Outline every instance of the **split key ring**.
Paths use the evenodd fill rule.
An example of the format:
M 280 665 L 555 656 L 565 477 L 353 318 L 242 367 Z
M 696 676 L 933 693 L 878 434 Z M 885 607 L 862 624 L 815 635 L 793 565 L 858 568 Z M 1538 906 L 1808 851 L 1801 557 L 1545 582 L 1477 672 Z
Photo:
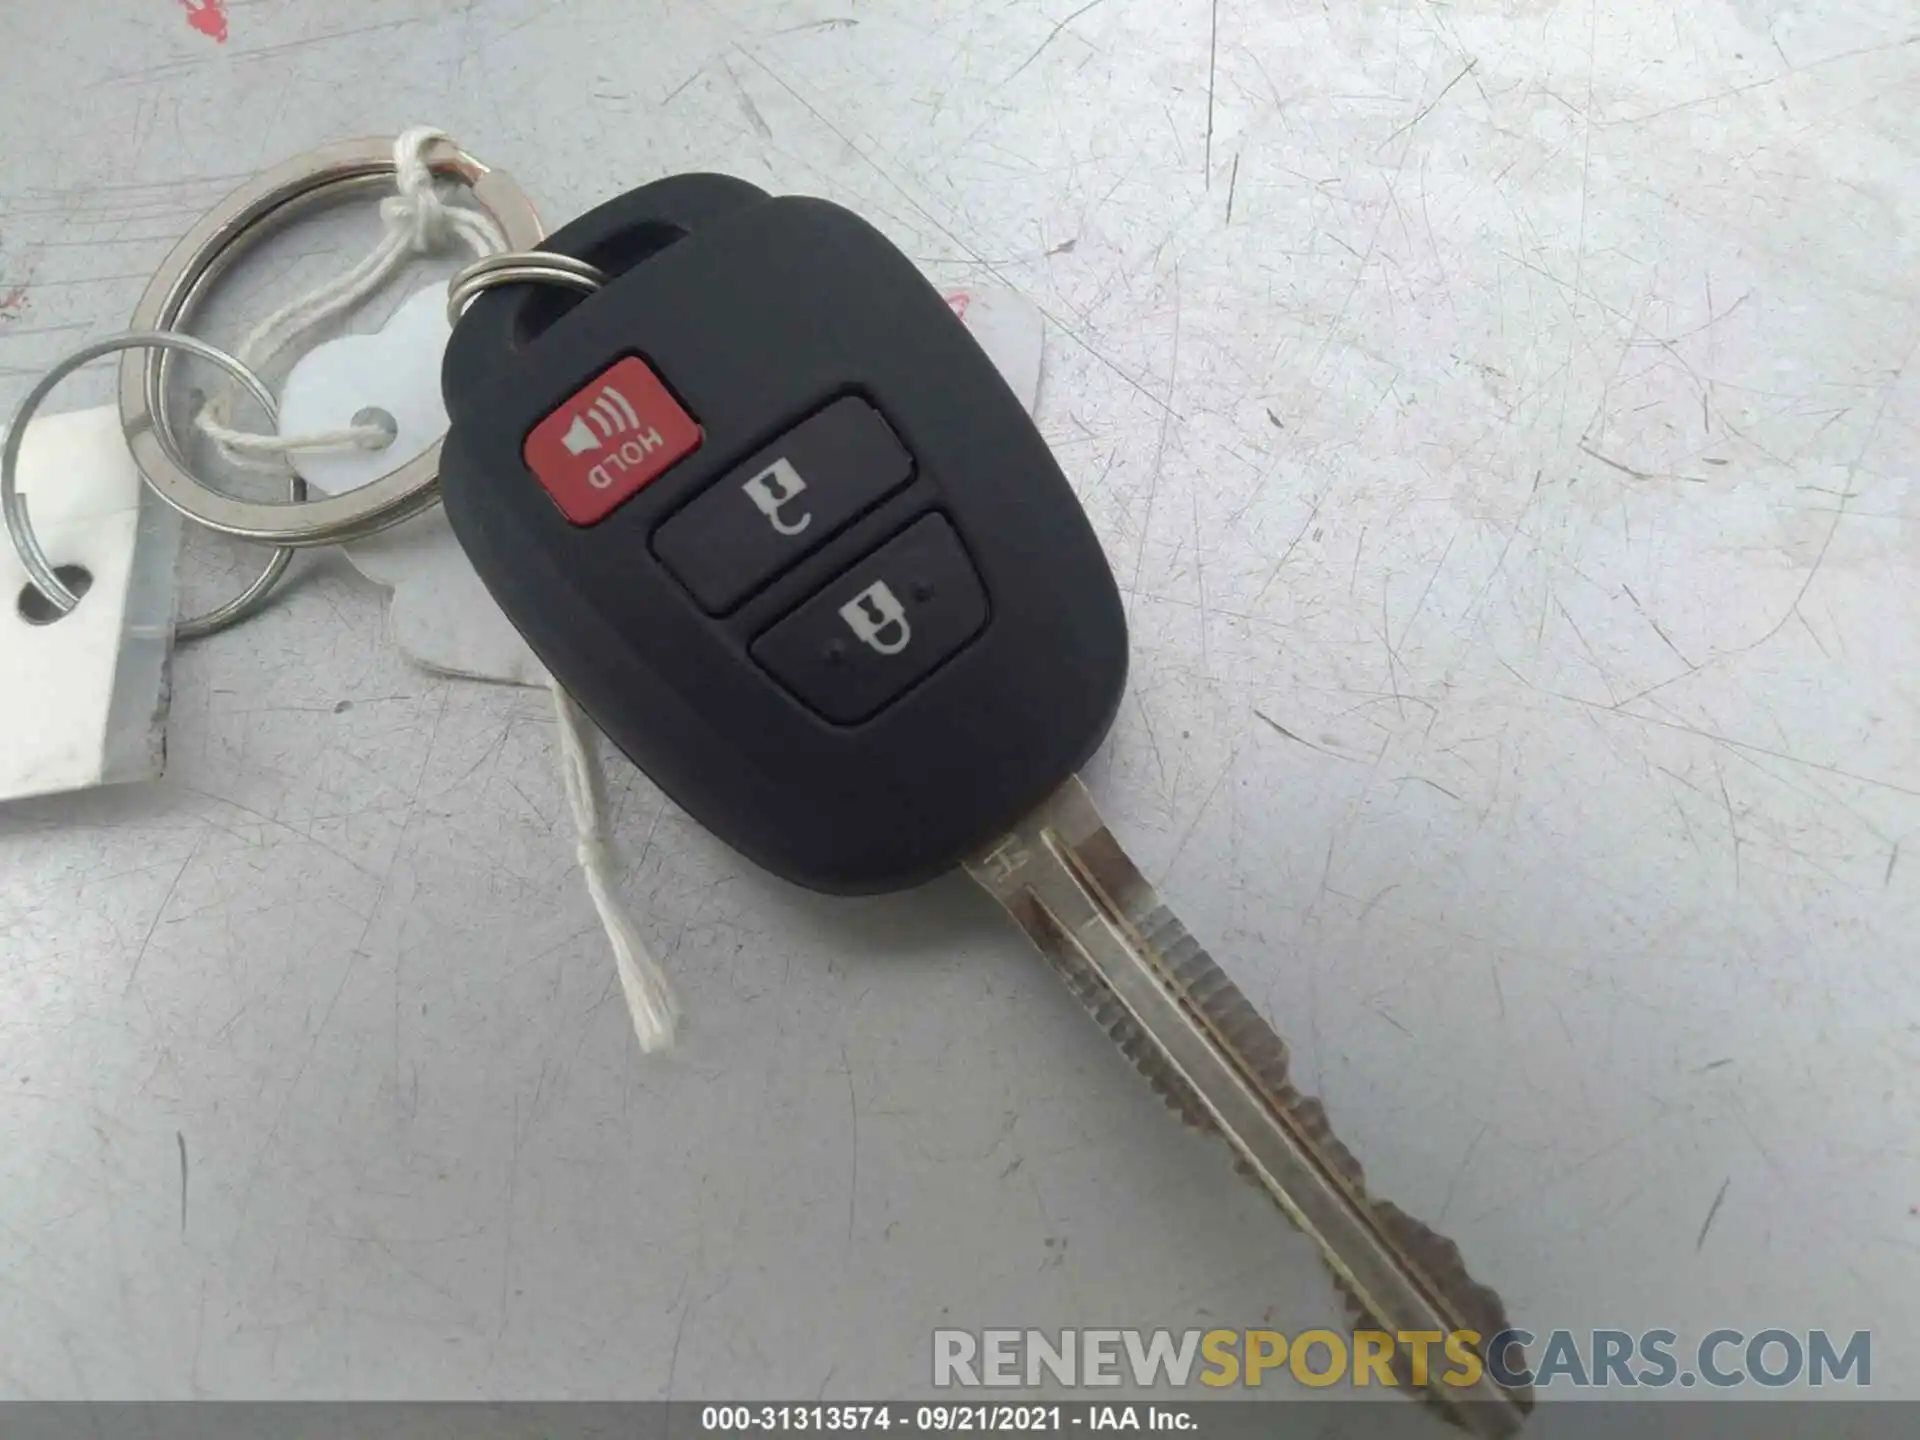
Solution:
M 176 628 L 183 637 L 212 632 L 250 613 L 284 571 L 292 549 L 357 540 L 410 518 L 437 503 L 440 441 L 385 475 L 344 494 L 310 499 L 296 478 L 291 502 L 253 501 L 217 491 L 189 470 L 163 399 L 168 360 L 175 351 L 193 354 L 221 366 L 273 415 L 271 396 L 256 375 L 223 350 L 179 332 L 211 289 L 253 245 L 317 207 L 389 182 L 398 171 L 391 140 L 371 138 L 332 143 L 275 166 L 226 198 L 189 231 L 163 261 L 135 308 L 129 334 L 89 346 L 62 361 L 30 392 L 11 427 L 0 470 L 5 527 L 35 588 L 62 614 L 71 611 L 80 599 L 62 582 L 32 529 L 24 497 L 16 493 L 15 471 L 24 424 L 59 379 L 90 360 L 121 350 L 118 397 L 122 427 L 140 474 L 161 500 L 190 520 L 219 533 L 277 547 L 269 564 L 241 596 Z M 520 184 L 443 139 L 424 156 L 433 174 L 462 181 L 514 251 L 532 249 L 545 230 Z

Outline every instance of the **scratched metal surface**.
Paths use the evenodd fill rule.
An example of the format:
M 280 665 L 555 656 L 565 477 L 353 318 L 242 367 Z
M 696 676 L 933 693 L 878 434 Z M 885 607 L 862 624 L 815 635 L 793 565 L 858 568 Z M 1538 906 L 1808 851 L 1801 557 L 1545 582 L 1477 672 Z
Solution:
M 0 399 L 77 341 L 121 326 L 149 269 L 200 211 L 252 170 L 321 141 L 433 120 L 526 181 L 554 217 L 666 171 L 707 166 L 862 209 L 942 279 L 1017 286 L 1051 319 L 1040 420 L 1111 551 L 1134 628 L 1132 693 L 1089 781 L 1147 871 L 1277 1023 L 1382 1192 L 1449 1231 L 1528 1327 L 1874 1327 L 1880 1392 L 1920 1394 L 1910 1363 L 1920 1326 L 1920 1041 L 1916 565 L 1920 560 L 1920 51 L 1906 0 L 1338 4 L 796 0 L 781 4 L 111 2 L 0 13 Z M 673 1058 L 638 1058 L 576 873 L 543 697 L 416 674 L 384 643 L 380 599 L 340 564 L 318 564 L 262 619 L 180 655 L 165 781 L 0 812 L 0 1396 L 888 1395 L 923 1391 L 935 1324 L 1328 1324 L 1338 1309 L 1309 1252 L 1209 1147 L 1178 1132 L 988 904 L 957 881 L 865 904 L 811 898 L 757 875 L 617 766 L 626 894 L 682 987 L 692 1026 Z M 349 251 L 290 238 L 284 283 Z M 232 562 L 196 549 L 192 584 Z

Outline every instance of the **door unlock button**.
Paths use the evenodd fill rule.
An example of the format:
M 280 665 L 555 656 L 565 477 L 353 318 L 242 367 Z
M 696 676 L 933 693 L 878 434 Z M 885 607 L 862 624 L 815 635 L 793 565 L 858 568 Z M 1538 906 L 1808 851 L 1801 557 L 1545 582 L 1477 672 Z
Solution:
M 914 462 L 877 410 L 862 399 L 851 396 L 838 399 L 799 423 L 710 485 L 660 526 L 651 542 L 657 556 L 709 614 L 724 614 L 912 478 Z
M 990 614 L 984 590 L 956 533 L 945 516 L 926 515 L 858 563 L 762 635 L 750 646 L 753 657 L 801 702 L 827 720 L 839 724 L 858 724 L 892 703 L 965 646 L 986 626 Z

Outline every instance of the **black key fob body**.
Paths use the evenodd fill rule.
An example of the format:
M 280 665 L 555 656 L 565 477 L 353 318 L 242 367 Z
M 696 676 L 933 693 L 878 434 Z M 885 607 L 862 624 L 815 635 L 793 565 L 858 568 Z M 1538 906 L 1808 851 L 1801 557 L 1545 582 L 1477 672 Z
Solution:
M 813 889 L 845 893 L 891 890 L 929 879 L 1012 825 L 1095 751 L 1116 712 L 1127 671 L 1124 615 L 1108 563 L 1072 491 L 1024 408 L 937 291 L 889 241 L 855 215 L 823 200 L 768 195 L 729 177 L 688 174 L 627 193 L 555 232 L 544 247 L 599 265 L 611 281 L 591 297 L 529 282 L 483 293 L 455 327 L 442 372 L 450 426 L 440 461 L 444 503 L 455 533 L 483 580 L 537 655 L 617 745 L 689 814 L 765 869 Z

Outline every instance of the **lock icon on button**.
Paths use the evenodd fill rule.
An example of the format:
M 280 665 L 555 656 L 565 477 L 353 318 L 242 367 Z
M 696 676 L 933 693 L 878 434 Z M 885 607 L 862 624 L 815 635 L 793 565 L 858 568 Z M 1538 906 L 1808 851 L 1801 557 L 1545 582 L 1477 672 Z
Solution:
M 839 608 L 839 614 L 858 639 L 883 655 L 899 654 L 911 642 L 912 630 L 900 601 L 885 581 L 876 581 Z
M 782 508 L 806 491 L 807 485 L 793 465 L 784 456 L 745 483 L 743 491 L 776 532 L 784 536 L 795 536 L 806 530 L 813 518 L 811 512 L 801 512 L 795 520 L 783 517 Z

